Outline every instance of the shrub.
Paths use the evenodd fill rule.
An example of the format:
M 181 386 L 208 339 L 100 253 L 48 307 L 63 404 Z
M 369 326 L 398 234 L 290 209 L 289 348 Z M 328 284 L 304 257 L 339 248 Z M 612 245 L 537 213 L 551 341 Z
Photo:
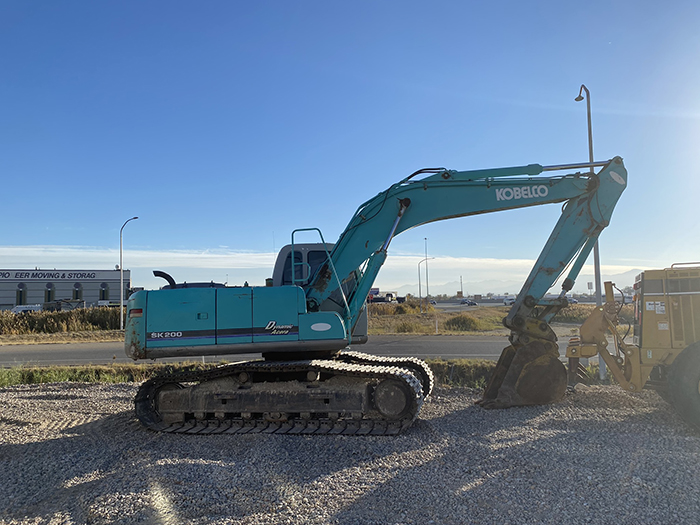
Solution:
M 431 359 L 427 361 L 435 377 L 436 383 L 451 386 L 459 386 L 475 388 L 484 388 L 489 378 L 496 366 L 496 362 L 484 360 L 472 360 L 462 359 L 446 361 L 441 359 Z
M 369 315 L 389 316 L 393 315 L 414 314 L 420 312 L 418 304 L 409 303 L 408 301 L 400 304 L 392 303 L 374 303 L 369 305 Z
M 396 333 L 411 333 L 419 331 L 417 328 L 416 324 L 409 321 L 402 321 L 397 324 L 396 329 Z
M 475 331 L 483 329 L 482 324 L 477 319 L 465 314 L 461 314 L 444 321 L 444 327 L 449 330 L 460 331 Z
M 417 305 L 403 304 L 399 304 L 394 307 L 394 315 L 413 314 L 420 313 L 419 309 Z

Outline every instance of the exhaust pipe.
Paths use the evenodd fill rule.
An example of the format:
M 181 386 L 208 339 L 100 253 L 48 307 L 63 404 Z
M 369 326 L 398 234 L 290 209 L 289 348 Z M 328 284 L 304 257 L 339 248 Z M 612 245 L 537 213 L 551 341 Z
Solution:
M 154 270 L 153 273 L 155 277 L 159 277 L 165 279 L 169 284 L 170 288 L 174 289 L 178 287 L 174 279 L 168 274 L 162 271 L 156 270 Z

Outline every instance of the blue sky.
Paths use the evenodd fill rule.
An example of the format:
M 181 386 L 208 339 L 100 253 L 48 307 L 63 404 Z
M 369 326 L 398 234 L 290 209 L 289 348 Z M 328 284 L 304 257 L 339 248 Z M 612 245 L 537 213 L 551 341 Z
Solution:
M 29 2 L 4 0 L 0 5 L 0 165 L 5 223 L 0 239 L 0 268 L 113 268 L 119 261 L 119 230 L 126 218 L 140 216 L 124 229 L 124 266 L 132 270 L 133 285 L 150 288 L 163 284 L 149 275 L 152 269 L 168 270 L 178 280 L 262 284 L 271 271 L 275 251 L 288 241 L 293 228 L 320 227 L 328 241 L 335 241 L 359 204 L 419 168 L 439 166 L 460 170 L 538 163 L 546 165 L 587 161 L 586 103 L 573 101 L 582 82 L 591 90 L 595 159 L 623 156 L 630 181 L 600 242 L 604 276 L 700 259 L 697 249 L 700 226 L 696 212 L 700 181 L 700 5 L 697 1 L 539 2 L 363 2 L 262 1 L 258 2 Z M 417 283 L 417 265 L 428 241 L 431 284 L 469 282 L 472 293 L 501 292 L 524 280 L 559 215 L 559 205 L 440 222 L 405 232 L 394 240 L 376 284 L 387 289 Z M 583 274 L 576 289 L 586 288 Z

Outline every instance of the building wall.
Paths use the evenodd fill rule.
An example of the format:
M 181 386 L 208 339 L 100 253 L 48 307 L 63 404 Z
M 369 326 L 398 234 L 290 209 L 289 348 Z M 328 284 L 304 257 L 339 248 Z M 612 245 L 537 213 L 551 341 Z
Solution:
M 88 306 L 96 305 L 99 300 L 110 300 L 119 303 L 120 295 L 120 270 L 54 270 L 0 269 L 0 309 L 9 309 L 19 304 L 40 304 L 48 301 L 82 299 Z M 124 298 L 128 296 L 127 292 L 130 287 L 130 270 L 124 270 L 123 274 L 125 291 Z

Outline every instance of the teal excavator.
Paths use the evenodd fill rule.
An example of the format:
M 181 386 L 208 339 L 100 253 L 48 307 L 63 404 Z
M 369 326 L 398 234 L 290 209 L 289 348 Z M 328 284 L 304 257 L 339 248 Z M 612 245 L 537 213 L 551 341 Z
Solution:
M 567 373 L 560 359 L 556 336 L 549 324 L 554 315 L 568 304 L 566 297 L 627 184 L 627 172 L 619 156 L 608 161 L 550 166 L 535 164 L 516 167 L 462 171 L 434 168 L 418 170 L 361 205 L 335 244 L 326 243 L 318 229 L 319 244 L 294 243 L 296 229 L 289 244 L 279 254 L 272 278 L 263 286 L 229 286 L 213 283 L 178 283 L 165 272 L 153 272 L 169 283 L 159 290 L 137 292 L 128 299 L 125 350 L 134 360 L 173 357 L 261 354 L 261 359 L 228 364 L 202 371 L 185 371 L 155 377 L 142 384 L 135 399 L 136 415 L 146 427 L 156 431 L 183 433 L 210 433 L 397 434 L 411 425 L 432 388 L 432 372 L 422 360 L 408 357 L 377 357 L 350 349 L 367 340 L 366 300 L 393 238 L 409 228 L 446 219 L 554 203 L 563 203 L 561 216 L 503 323 L 510 331 L 509 341 L 479 403 L 483 408 L 499 408 L 556 402 L 566 391 Z M 561 292 L 552 299 L 545 294 L 561 278 Z

